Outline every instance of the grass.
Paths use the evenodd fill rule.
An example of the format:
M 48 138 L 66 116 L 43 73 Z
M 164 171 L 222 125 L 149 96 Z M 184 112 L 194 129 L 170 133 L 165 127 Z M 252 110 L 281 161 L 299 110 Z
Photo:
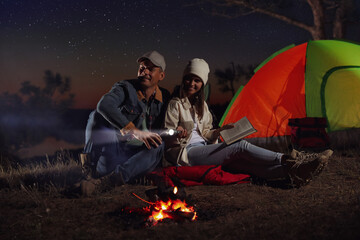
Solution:
M 357 148 L 335 151 L 324 171 L 308 185 L 300 188 L 284 189 L 273 187 L 267 185 L 245 184 L 222 186 L 199 186 L 186 188 L 186 193 L 190 195 L 199 217 L 197 221 L 180 223 L 164 222 L 150 228 L 139 227 L 132 215 L 125 216 L 120 212 L 123 206 L 140 208 L 148 205 L 132 196 L 132 192 L 146 199 L 144 192 L 153 186 L 126 185 L 103 192 L 99 192 L 90 197 L 68 197 L 62 194 L 63 188 L 72 184 L 81 179 L 82 175 L 78 160 L 65 152 L 40 164 L 30 164 L 20 167 L 15 167 L 0 171 L 1 186 L 0 195 L 1 214 L 0 219 L 0 229 L 8 229 L 0 232 L 0 239 L 143 239 L 309 239 L 360 239 L 360 152 Z
M 65 151 L 61 151 L 54 158 L 50 160 L 48 156 L 47 159 L 44 163 L 31 163 L 24 166 L 19 165 L 14 167 L 8 165 L 6 168 L 2 167 L 0 169 L 0 188 L 20 189 L 23 186 L 31 186 L 36 185 L 38 188 L 43 189 L 51 185 L 55 187 L 60 188 L 73 184 L 77 182 L 83 177 L 82 175 L 81 168 L 77 160 L 74 159 L 70 154 Z

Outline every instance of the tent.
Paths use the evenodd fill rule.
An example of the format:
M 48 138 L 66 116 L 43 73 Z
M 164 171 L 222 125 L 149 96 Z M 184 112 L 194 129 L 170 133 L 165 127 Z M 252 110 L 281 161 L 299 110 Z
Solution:
M 255 74 L 245 86 L 240 88 L 230 103 L 220 122 L 220 126 L 235 122 L 245 115 L 258 131 L 247 138 L 263 138 L 267 140 L 290 135 L 290 128 L 288 124 L 288 119 L 293 118 L 316 117 L 326 117 L 328 124 L 327 132 L 333 132 L 351 129 L 360 129 L 360 44 L 337 40 L 318 40 L 309 42 L 296 46 L 289 46 L 275 53 L 267 59 L 255 70 Z

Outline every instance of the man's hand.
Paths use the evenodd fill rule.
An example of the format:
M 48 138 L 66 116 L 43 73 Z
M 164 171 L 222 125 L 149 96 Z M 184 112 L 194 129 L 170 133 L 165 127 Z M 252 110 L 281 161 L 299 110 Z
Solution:
M 162 139 L 159 134 L 151 132 L 143 131 L 142 131 L 138 129 L 135 129 L 131 131 L 133 136 L 140 141 L 142 141 L 148 149 L 151 149 L 151 145 L 157 147 L 162 144 Z

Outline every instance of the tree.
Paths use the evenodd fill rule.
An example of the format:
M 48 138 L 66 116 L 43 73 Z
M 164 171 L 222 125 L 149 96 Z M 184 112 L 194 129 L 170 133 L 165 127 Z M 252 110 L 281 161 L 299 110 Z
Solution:
M 219 86 L 220 84 L 220 90 L 225 93 L 230 91 L 233 97 L 235 94 L 235 83 L 239 83 L 239 81 L 241 85 L 245 85 L 248 82 L 252 75 L 255 68 L 255 65 L 251 65 L 245 66 L 239 64 L 235 65 L 232 61 L 229 67 L 225 68 L 225 70 L 217 69 L 215 70 L 214 74 L 218 81 L 217 82 Z
M 354 0 L 300 0 L 294 1 L 274 0 L 270 1 L 266 0 L 202 0 L 198 2 L 202 7 L 203 10 L 212 14 L 230 18 L 234 18 L 254 13 L 263 14 L 300 28 L 310 33 L 314 40 L 337 38 L 344 38 L 346 31 L 346 26 L 353 22 L 358 22 L 357 15 L 354 9 Z M 296 2 L 301 3 L 301 2 L 305 3 L 309 6 L 313 17 L 311 25 L 304 20 L 299 20 L 287 15 L 289 11 L 283 11 Z
M 54 74 L 51 70 L 47 70 L 44 77 L 45 87 L 36 86 L 28 81 L 23 82 L 17 93 L 13 94 L 5 92 L 0 95 L 0 109 L 2 113 L 0 117 L 0 140 L 1 144 L 0 149 L 3 152 L 10 152 L 14 153 L 21 148 L 31 146 L 41 142 L 48 136 L 52 136 L 56 135 L 56 131 L 61 123 L 61 117 L 63 113 L 73 105 L 75 95 L 70 92 L 71 86 L 71 80 L 67 77 L 62 77 L 59 73 Z
M 59 73 L 53 74 L 50 70 L 46 70 L 44 78 L 45 86 L 41 89 L 40 87 L 33 85 L 28 81 L 23 82 L 21 87 L 19 90 L 20 95 L 23 100 L 23 105 L 30 108 L 33 107 L 36 109 L 53 109 L 58 111 L 62 111 L 68 108 L 73 105 L 74 95 L 70 91 L 71 80 L 67 77 L 63 78 Z

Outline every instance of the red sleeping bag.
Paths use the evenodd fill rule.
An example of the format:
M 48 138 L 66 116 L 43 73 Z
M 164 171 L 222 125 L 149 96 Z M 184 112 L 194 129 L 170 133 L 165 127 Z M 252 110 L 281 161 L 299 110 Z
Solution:
M 249 182 L 250 175 L 244 174 L 233 174 L 222 170 L 220 165 L 205 165 L 201 166 L 173 166 L 160 169 L 156 171 L 151 172 L 148 176 L 156 181 L 155 179 L 159 180 L 159 178 L 166 183 L 167 186 L 174 186 L 179 184 L 179 183 L 185 186 L 208 185 L 222 185 Z

